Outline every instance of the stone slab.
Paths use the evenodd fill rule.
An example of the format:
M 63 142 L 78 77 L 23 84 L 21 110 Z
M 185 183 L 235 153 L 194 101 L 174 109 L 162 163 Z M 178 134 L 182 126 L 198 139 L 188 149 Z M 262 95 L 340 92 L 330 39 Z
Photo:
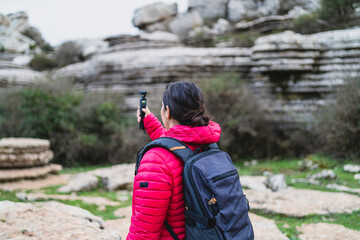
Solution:
M 1 154 L 0 152 L 0 168 L 10 168 L 25 167 L 42 166 L 47 164 L 52 160 L 54 155 L 52 151 L 48 150 L 40 153 L 31 153 L 9 154 Z
M 277 213 L 295 217 L 300 217 L 312 214 L 324 215 L 334 213 L 349 213 L 360 209 L 360 197 L 352 194 L 332 192 L 325 192 L 313 190 L 301 189 L 297 189 L 290 187 L 286 189 L 278 192 L 273 192 L 269 190 L 261 191 L 246 189 L 244 191 L 250 203 L 250 207 L 253 209 L 259 209 L 268 212 Z
M 0 169 L 0 182 L 11 181 L 19 179 L 37 178 L 46 176 L 47 175 L 51 173 L 56 173 L 62 170 L 62 166 L 58 164 L 49 164 L 49 165 L 37 167 L 20 169 Z
M 298 231 L 303 232 L 298 236 L 302 240 L 356 240 L 360 239 L 360 231 L 358 231 L 344 227 L 344 226 L 336 224 L 324 223 L 316 223 L 312 224 L 304 224 L 297 228 Z
M 40 179 L 33 179 L 13 181 L 11 182 L 0 183 L 0 189 L 7 190 L 7 191 L 22 190 L 32 190 L 39 189 L 51 186 L 55 186 L 64 184 L 68 181 L 71 176 L 71 175 L 64 174 L 60 175 L 59 175 L 50 174 L 45 177 Z
M 1 218 L 0 225 L 0 239 L 59 239 L 63 240 L 84 239 L 121 240 L 120 234 L 121 233 L 105 229 L 104 221 L 100 218 L 95 216 L 86 210 L 77 207 L 71 206 L 56 202 L 30 203 L 16 203 L 8 201 L 0 201 L 0 214 Z
M 249 212 L 249 216 L 253 226 L 255 239 L 260 240 L 285 240 L 289 239 L 277 228 L 277 226 L 274 221 L 254 214 Z

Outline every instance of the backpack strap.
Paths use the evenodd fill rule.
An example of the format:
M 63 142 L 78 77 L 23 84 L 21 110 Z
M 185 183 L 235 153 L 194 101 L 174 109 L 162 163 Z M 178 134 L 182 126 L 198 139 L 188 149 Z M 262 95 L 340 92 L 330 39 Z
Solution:
M 155 140 L 146 145 L 143 149 L 138 152 L 137 157 L 137 161 L 135 171 L 135 176 L 137 173 L 138 169 L 140 165 L 141 160 L 147 151 L 153 148 L 157 147 L 161 147 L 166 149 L 170 151 L 185 162 L 191 157 L 195 154 L 194 153 L 187 145 L 180 141 L 176 139 L 168 137 L 163 137 Z

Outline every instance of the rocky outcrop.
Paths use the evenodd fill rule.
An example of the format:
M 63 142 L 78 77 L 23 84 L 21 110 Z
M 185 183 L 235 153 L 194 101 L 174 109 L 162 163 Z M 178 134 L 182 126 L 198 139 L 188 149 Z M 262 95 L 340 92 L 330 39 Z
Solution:
M 203 20 L 200 15 L 197 11 L 192 11 L 194 12 L 189 12 L 178 15 L 175 19 L 170 22 L 169 27 L 171 32 L 177 34 L 180 38 L 184 39 L 189 31 L 197 27 L 199 27 L 203 25 Z
M 265 0 L 261 1 L 255 0 L 229 0 L 228 7 L 229 20 L 234 22 L 242 20 L 250 19 L 254 19 L 265 16 L 275 15 L 278 13 L 280 6 L 280 0 Z
M 202 18 L 205 19 L 210 19 L 225 18 L 227 13 L 227 6 L 228 0 L 189 0 L 188 6 L 190 11 L 195 11 L 199 12 Z
M 177 14 L 177 5 L 176 3 L 168 5 L 160 2 L 158 2 L 140 8 L 134 11 L 133 22 L 134 26 L 138 27 L 141 29 L 146 28 L 146 26 L 161 21 L 171 18 Z
M 0 239 L 26 239 L 30 238 L 39 239 L 62 239 L 66 240 L 75 239 L 91 239 L 114 240 L 119 240 L 121 239 L 119 231 L 107 230 L 102 219 L 95 216 L 86 210 L 77 207 L 71 206 L 56 202 L 30 203 L 16 203 L 8 201 L 2 201 L 0 204 L 0 214 L 1 218 L 0 225 Z

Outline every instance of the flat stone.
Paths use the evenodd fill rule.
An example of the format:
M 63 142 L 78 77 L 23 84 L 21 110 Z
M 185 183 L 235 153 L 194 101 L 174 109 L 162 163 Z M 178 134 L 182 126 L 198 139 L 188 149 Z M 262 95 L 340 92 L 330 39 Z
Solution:
M 341 225 L 328 223 L 315 223 L 311 224 L 304 224 L 299 227 L 296 229 L 302 233 L 298 236 L 302 240 L 345 240 L 343 239 L 350 240 L 356 240 L 360 239 L 360 231 L 358 231 L 351 229 L 345 227 Z
M 48 150 L 50 146 L 50 142 L 49 140 L 30 138 L 3 138 L 1 139 L 0 140 L 0 153 L 18 153 L 18 152 L 22 153 L 26 152 L 27 153 L 35 153 L 42 152 Z
M 140 31 L 139 35 L 141 39 L 149 40 L 151 41 L 170 42 L 180 42 L 180 41 L 179 37 L 175 34 L 173 34 L 168 32 L 160 31 L 156 31 L 151 33 L 143 32 L 145 31 Z
M 261 191 L 246 189 L 244 191 L 250 203 L 251 208 L 263 210 L 269 212 L 282 214 L 290 216 L 299 217 L 305 216 L 311 214 L 317 214 L 322 215 L 334 213 L 349 213 L 360 209 L 360 197 L 350 194 L 344 193 L 326 192 L 288 187 L 285 190 L 277 192 L 273 192 L 269 190 L 265 191 Z
M 264 183 L 266 181 L 266 177 L 262 176 L 242 176 L 241 175 L 240 180 L 242 187 L 246 187 L 251 189 L 260 191 L 267 190 L 267 189 Z
M 67 184 L 59 188 L 58 191 L 66 193 L 84 191 L 91 190 L 97 187 L 98 185 L 99 180 L 98 179 L 95 175 L 84 172 L 86 173 L 81 173 L 74 176 L 67 182 Z
M 7 191 L 22 190 L 32 190 L 39 189 L 51 186 L 55 186 L 64 184 L 69 180 L 71 176 L 66 174 L 57 175 L 51 174 L 50 174 L 45 177 L 40 179 L 22 180 L 15 181 L 3 183 L 0 183 L 0 189 L 7 190 Z
M 0 182 L 17 180 L 19 179 L 23 179 L 36 178 L 43 177 L 51 173 L 57 173 L 61 171 L 62 170 L 62 166 L 58 164 L 48 164 L 50 165 L 36 167 L 19 169 L 0 169 Z
M 30 194 L 22 193 L 17 193 L 16 195 L 20 200 L 25 201 L 38 201 L 59 200 L 69 200 L 73 201 L 75 200 L 79 200 L 85 203 L 100 205 L 117 206 L 121 203 L 113 201 L 103 197 L 79 196 L 78 196 L 74 194 L 68 195 L 45 194 L 43 193 L 28 193 Z
M 323 171 L 317 173 L 310 176 L 310 178 L 315 179 L 335 179 L 336 177 L 336 175 L 334 171 L 330 169 L 326 169 L 322 170 Z
M 335 184 L 328 184 L 327 183 L 326 188 L 330 189 L 335 190 L 346 192 L 349 192 L 356 193 L 360 194 L 360 189 L 356 188 L 350 188 L 346 186 Z
M 32 153 L 10 154 L 1 154 L 0 152 L 0 168 L 10 168 L 25 167 L 42 166 L 47 164 L 52 160 L 54 155 L 52 151 L 48 150 L 40 153 Z
M 0 239 L 61 239 L 65 240 L 80 239 L 92 239 L 115 240 L 121 240 L 120 234 L 121 233 L 105 229 L 104 221 L 100 218 L 95 216 L 86 210 L 77 207 L 71 206 L 56 202 L 28 203 L 16 203 L 8 201 L 0 201 L 0 214 L 1 218 L 0 225 Z
M 248 213 L 253 227 L 255 239 L 268 240 L 275 240 L 273 239 L 280 240 L 287 240 L 288 238 L 278 229 L 276 224 L 275 221 L 256 215 L 252 213 Z

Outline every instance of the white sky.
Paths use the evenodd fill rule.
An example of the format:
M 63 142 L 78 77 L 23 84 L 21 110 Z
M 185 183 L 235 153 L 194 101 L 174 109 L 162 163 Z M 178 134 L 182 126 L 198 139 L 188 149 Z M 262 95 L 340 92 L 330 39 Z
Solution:
M 166 3 L 178 2 L 178 11 L 182 12 L 186 11 L 188 4 L 188 0 L 0 0 L 0 13 L 7 14 L 23 10 L 29 15 L 29 24 L 39 29 L 45 39 L 53 45 L 57 45 L 66 40 L 85 38 L 101 38 L 113 35 L 124 34 L 135 34 L 139 31 L 132 24 L 132 18 L 134 10 L 140 7 L 159 1 Z

